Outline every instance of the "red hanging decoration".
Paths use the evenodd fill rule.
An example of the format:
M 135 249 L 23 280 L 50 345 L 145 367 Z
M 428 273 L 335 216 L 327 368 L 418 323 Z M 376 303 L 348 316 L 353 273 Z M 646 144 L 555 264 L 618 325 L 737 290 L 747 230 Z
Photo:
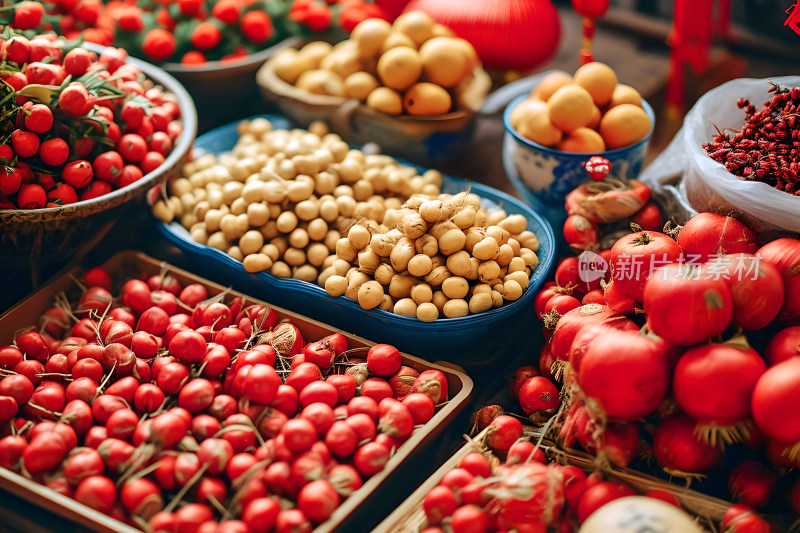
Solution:
M 713 39 L 714 25 L 713 14 L 714 0 L 675 0 L 673 28 L 669 37 L 669 42 L 672 48 L 670 56 L 670 70 L 666 96 L 667 112 L 673 115 L 681 114 L 685 107 L 685 89 L 684 68 L 688 64 L 697 75 L 704 72 L 708 65 L 709 59 L 709 53 Z M 718 29 L 721 23 L 717 20 Z
M 595 31 L 595 19 L 602 17 L 606 12 L 609 6 L 609 0 L 572 0 L 573 9 L 580 15 L 584 17 L 582 25 L 582 47 L 580 54 L 579 61 L 581 65 L 595 61 L 592 48 Z
M 532 69 L 550 59 L 556 52 L 560 36 L 560 24 L 557 10 L 550 0 L 411 0 L 403 11 L 419 10 L 427 12 L 438 22 L 450 27 L 456 34 L 470 42 L 486 67 L 491 68 L 526 71 Z

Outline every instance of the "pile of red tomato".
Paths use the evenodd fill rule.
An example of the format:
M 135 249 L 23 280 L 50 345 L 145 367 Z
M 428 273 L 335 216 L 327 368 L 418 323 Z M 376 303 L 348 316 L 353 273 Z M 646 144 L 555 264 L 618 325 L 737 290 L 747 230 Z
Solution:
M 115 297 L 108 272 L 98 268 L 85 272 L 82 295 L 70 305 L 62 296 L 44 313 L 38 327 L 17 332 L 13 344 L 0 348 L 0 465 L 131 525 L 155 532 L 302 532 L 328 519 L 338 506 L 370 477 L 380 472 L 393 454 L 449 398 L 446 376 L 438 370 L 419 371 L 404 365 L 398 349 L 384 344 L 349 351 L 347 338 L 337 333 L 306 344 L 299 329 L 289 321 L 279 322 L 273 309 L 238 299 L 210 298 L 203 284 L 182 285 L 168 274 L 126 280 Z

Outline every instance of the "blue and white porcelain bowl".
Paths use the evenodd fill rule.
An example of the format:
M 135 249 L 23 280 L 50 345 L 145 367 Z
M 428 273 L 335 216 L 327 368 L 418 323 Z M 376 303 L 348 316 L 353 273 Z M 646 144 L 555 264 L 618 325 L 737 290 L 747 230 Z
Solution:
M 597 155 L 604 157 L 612 163 L 611 176 L 635 179 L 641 171 L 655 122 L 655 117 L 651 107 L 644 99 L 641 104 L 650 119 L 651 127 L 646 137 L 634 144 L 626 147 L 598 153 L 573 153 L 560 151 L 534 142 L 524 137 L 513 128 L 510 121 L 510 116 L 516 106 L 525 100 L 529 95 L 524 94 L 517 97 L 506 107 L 503 118 L 505 129 L 502 157 L 505 171 L 512 183 L 524 199 L 532 205 L 563 206 L 566 195 L 588 178 L 583 164 L 592 156 Z

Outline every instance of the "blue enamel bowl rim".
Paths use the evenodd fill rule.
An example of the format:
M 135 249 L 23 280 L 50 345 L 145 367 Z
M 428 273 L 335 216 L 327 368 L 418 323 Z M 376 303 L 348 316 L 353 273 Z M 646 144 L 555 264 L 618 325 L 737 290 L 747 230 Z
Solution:
M 650 120 L 650 130 L 644 138 L 634 144 L 624 147 L 597 153 L 587 152 L 566 152 L 557 150 L 534 142 L 520 135 L 511 124 L 510 120 L 510 116 L 513 111 L 520 103 L 528 98 L 528 94 L 522 94 L 514 99 L 506 108 L 503 115 L 503 121 L 505 129 L 510 134 L 519 142 L 529 147 L 561 157 L 585 157 L 588 155 L 597 155 L 605 157 L 612 156 L 621 155 L 634 150 L 650 141 L 655 128 L 655 117 L 653 109 L 647 101 L 642 98 L 642 106 Z
M 503 192 L 479 183 L 443 174 L 446 183 L 469 186 L 471 191 L 496 203 L 513 205 L 540 229 L 534 232 L 539 241 L 549 244 L 544 249 L 546 256 L 537 251 L 539 263 L 532 274 L 528 286 L 521 297 L 516 301 L 482 313 L 455 318 L 440 318 L 430 323 L 422 322 L 414 317 L 408 317 L 379 309 L 364 310 L 357 302 L 343 296 L 335 297 L 328 295 L 324 288 L 314 283 L 289 278 L 281 279 L 266 272 L 246 273 L 242 263 L 234 259 L 224 252 L 192 241 L 185 236 L 186 231 L 177 221 L 167 225 L 157 220 L 157 226 L 165 236 L 199 252 L 209 254 L 229 266 L 266 283 L 265 287 L 288 290 L 295 290 L 324 299 L 357 312 L 366 313 L 372 318 L 397 326 L 411 326 L 445 330 L 455 327 L 473 326 L 481 321 L 492 322 L 502 318 L 513 310 L 519 310 L 525 305 L 530 305 L 538 289 L 544 282 L 555 260 L 558 246 L 552 227 L 547 220 L 522 201 Z M 237 139 L 237 126 L 242 121 L 235 121 L 209 131 L 197 137 L 194 148 L 213 153 L 205 147 L 219 143 L 219 139 Z M 249 118 L 268 118 L 275 128 L 293 129 L 288 119 L 280 115 L 265 114 Z M 425 168 L 396 157 L 398 162 L 419 169 Z M 183 231 L 172 231 L 171 226 Z

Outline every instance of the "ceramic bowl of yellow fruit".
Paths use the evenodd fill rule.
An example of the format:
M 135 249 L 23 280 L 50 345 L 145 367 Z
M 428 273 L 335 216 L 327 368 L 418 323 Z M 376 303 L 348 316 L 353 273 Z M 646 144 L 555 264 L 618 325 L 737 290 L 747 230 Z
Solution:
M 453 158 L 465 149 L 471 136 L 474 116 L 485 100 L 491 85 L 490 78 L 482 68 L 472 46 L 423 12 L 411 12 L 400 16 L 393 24 L 380 19 L 366 19 L 354 29 L 349 39 L 333 44 L 322 41 L 312 41 L 300 47 L 282 50 L 262 66 L 257 75 L 257 81 L 263 96 L 277 105 L 285 115 L 304 128 L 317 119 L 326 122 L 333 131 L 352 144 L 378 143 L 382 151 L 423 164 L 429 164 Z
M 561 71 L 553 71 L 537 76 L 538 82 L 529 93 L 518 96 L 507 106 L 504 115 L 505 135 L 503 145 L 503 163 L 508 176 L 521 195 L 530 203 L 554 206 L 562 205 L 567 194 L 587 178 L 584 163 L 593 155 L 603 156 L 612 163 L 611 175 L 619 178 L 635 179 L 641 171 L 656 118 L 651 107 L 633 87 L 619 83 L 612 69 L 605 64 L 594 62 L 580 67 L 573 76 Z

